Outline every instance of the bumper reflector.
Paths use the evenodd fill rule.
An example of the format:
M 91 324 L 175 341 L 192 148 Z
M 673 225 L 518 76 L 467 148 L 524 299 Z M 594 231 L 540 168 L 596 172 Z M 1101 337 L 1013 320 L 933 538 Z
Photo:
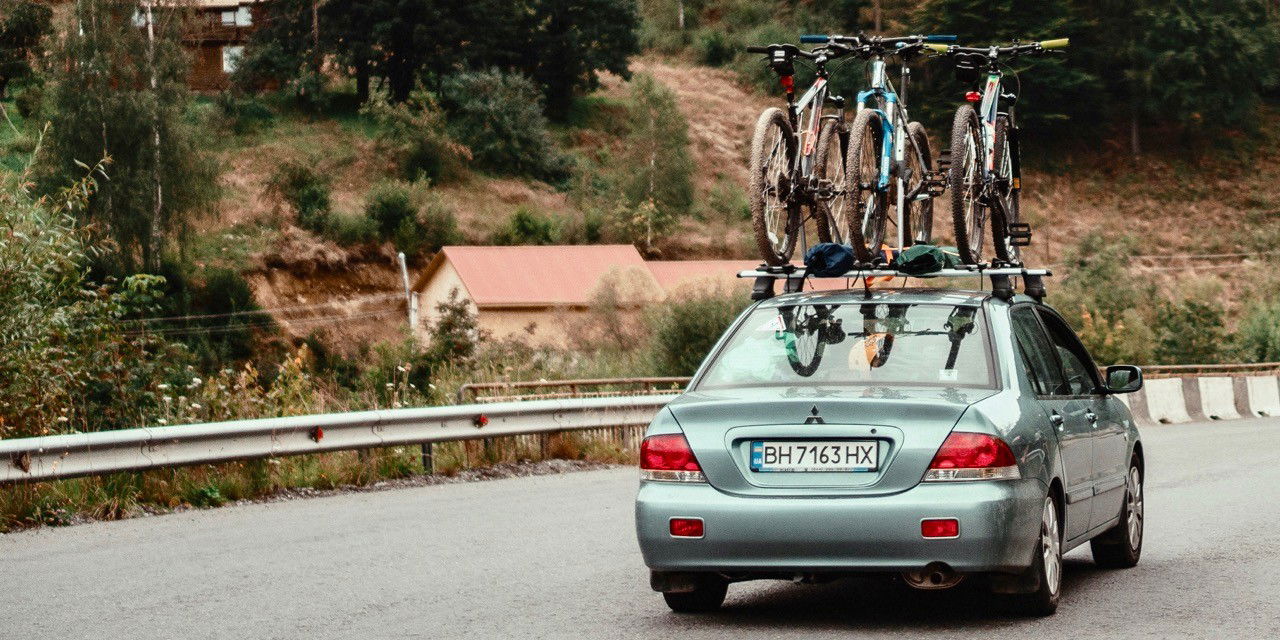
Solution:
M 921 521 L 921 534 L 923 538 L 955 538 L 959 536 L 959 529 L 958 520 L 953 518 L 948 518 L 944 519 L 926 519 Z
M 670 533 L 673 537 L 696 538 L 701 538 L 704 534 L 704 524 L 702 519 L 698 518 L 672 518 L 670 521 Z

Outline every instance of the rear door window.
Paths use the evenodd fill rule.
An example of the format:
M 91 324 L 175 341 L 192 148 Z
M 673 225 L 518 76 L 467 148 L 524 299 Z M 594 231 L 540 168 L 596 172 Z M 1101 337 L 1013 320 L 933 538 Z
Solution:
M 1064 370 L 1070 395 L 1080 396 L 1091 395 L 1099 386 L 1095 366 L 1073 331 L 1055 314 L 1041 311 L 1040 316 L 1048 332 Z
M 1017 345 L 1031 370 L 1031 377 L 1038 394 L 1044 396 L 1067 395 L 1070 391 L 1058 359 L 1055 348 L 1048 338 L 1035 312 L 1029 307 L 1015 307 L 1010 313 Z

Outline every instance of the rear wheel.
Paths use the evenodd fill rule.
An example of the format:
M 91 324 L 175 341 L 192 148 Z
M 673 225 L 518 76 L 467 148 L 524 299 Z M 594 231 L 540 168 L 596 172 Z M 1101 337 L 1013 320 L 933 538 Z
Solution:
M 927 132 L 920 122 L 910 122 L 907 127 L 909 142 L 906 154 L 911 176 L 908 193 L 919 195 L 924 191 L 923 183 L 927 173 L 933 171 L 932 152 Z M 907 244 L 929 244 L 932 239 L 933 205 L 932 197 L 918 200 L 909 200 L 906 205 L 907 211 L 904 226 L 904 236 L 907 240 Z
M 794 251 L 800 226 L 800 211 L 792 196 L 791 172 L 797 152 L 793 129 L 781 109 L 771 108 L 764 111 L 758 119 L 752 141 L 750 164 L 749 198 L 755 237 L 763 260 L 769 265 L 783 265 L 790 261 Z
M 1136 459 L 1131 462 L 1126 483 L 1125 497 L 1120 519 L 1116 526 L 1091 540 L 1091 550 L 1096 564 L 1106 568 L 1128 568 L 1136 566 L 1141 556 L 1144 521 L 1145 516 L 1142 472 Z
M 1061 530 L 1058 507 L 1051 493 L 1044 501 L 1040 534 L 1037 539 L 1036 553 L 1030 570 L 1034 573 L 1038 585 L 1035 592 L 1020 596 L 1019 609 L 1028 615 L 1045 616 L 1053 614 L 1056 610 L 1060 599 L 1062 568 Z
M 887 211 L 887 191 L 879 186 L 882 179 L 881 154 L 884 134 L 881 116 L 874 109 L 862 109 L 856 116 L 851 127 L 847 158 L 848 170 L 847 187 L 851 192 L 851 208 L 848 218 L 848 240 L 859 263 L 869 263 L 874 255 L 879 254 L 884 236 Z
M 962 261 L 968 264 L 976 264 L 981 262 L 987 211 L 979 202 L 982 190 L 984 159 L 982 136 L 979 120 L 971 105 L 963 104 L 954 115 L 951 144 L 951 163 L 948 178 L 948 189 L 950 193 L 953 223 L 956 242 Z
M 1011 129 L 1012 125 L 1008 116 L 1000 115 L 997 119 L 995 133 L 995 173 L 997 178 L 998 194 L 1003 210 L 992 209 L 992 221 L 993 241 L 996 257 L 1007 262 L 1017 262 L 1020 258 L 1019 248 L 1013 245 L 1009 237 L 1009 224 L 1019 222 L 1020 193 L 1013 183 L 1013 150 L 1011 140 Z
M 854 198 L 848 189 L 844 138 L 841 125 L 837 120 L 827 120 L 823 125 L 819 136 L 814 167 L 814 172 L 822 182 L 822 186 L 830 190 L 830 197 L 818 198 L 818 210 L 814 215 L 820 242 L 844 243 L 844 238 L 847 233 L 849 212 L 854 208 Z
M 696 613 L 714 611 L 722 605 L 727 593 L 728 582 L 717 576 L 708 576 L 700 579 L 693 590 L 682 592 L 664 592 L 662 596 L 671 610 L 680 613 Z

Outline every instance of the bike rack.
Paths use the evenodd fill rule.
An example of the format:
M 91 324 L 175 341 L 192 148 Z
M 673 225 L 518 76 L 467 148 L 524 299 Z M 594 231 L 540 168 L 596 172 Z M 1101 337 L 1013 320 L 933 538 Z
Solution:
M 1052 275 L 1051 270 L 1022 267 L 993 267 L 986 265 L 969 265 L 959 268 L 943 269 L 925 274 L 907 274 L 895 269 L 878 266 L 857 267 L 839 276 L 809 276 L 804 268 L 796 265 L 770 266 L 762 264 L 758 269 L 742 271 L 736 275 L 740 278 L 754 278 L 752 300 L 765 300 L 775 296 L 775 283 L 779 280 L 784 281 L 784 293 L 797 293 L 803 291 L 805 281 L 811 278 L 836 279 L 846 279 L 851 289 L 855 280 L 863 280 L 865 291 L 870 294 L 869 278 L 917 278 L 921 279 L 979 277 L 979 289 L 983 278 L 990 278 L 992 294 L 1003 300 L 1010 300 L 1015 294 L 1013 278 L 1021 278 L 1023 282 L 1023 292 L 1039 302 L 1047 295 L 1043 278 Z

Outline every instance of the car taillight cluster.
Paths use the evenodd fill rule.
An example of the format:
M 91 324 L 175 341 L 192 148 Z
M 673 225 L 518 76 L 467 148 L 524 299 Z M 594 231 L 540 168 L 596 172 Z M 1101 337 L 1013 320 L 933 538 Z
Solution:
M 924 478 L 925 481 L 997 480 L 1020 478 L 1020 472 L 1013 454 L 1007 443 L 995 436 L 979 433 L 953 432 L 946 439 L 936 454 Z
M 681 482 L 706 482 L 705 477 L 697 460 L 684 434 L 661 434 L 645 438 L 641 445 L 640 454 L 641 476 L 643 480 Z

